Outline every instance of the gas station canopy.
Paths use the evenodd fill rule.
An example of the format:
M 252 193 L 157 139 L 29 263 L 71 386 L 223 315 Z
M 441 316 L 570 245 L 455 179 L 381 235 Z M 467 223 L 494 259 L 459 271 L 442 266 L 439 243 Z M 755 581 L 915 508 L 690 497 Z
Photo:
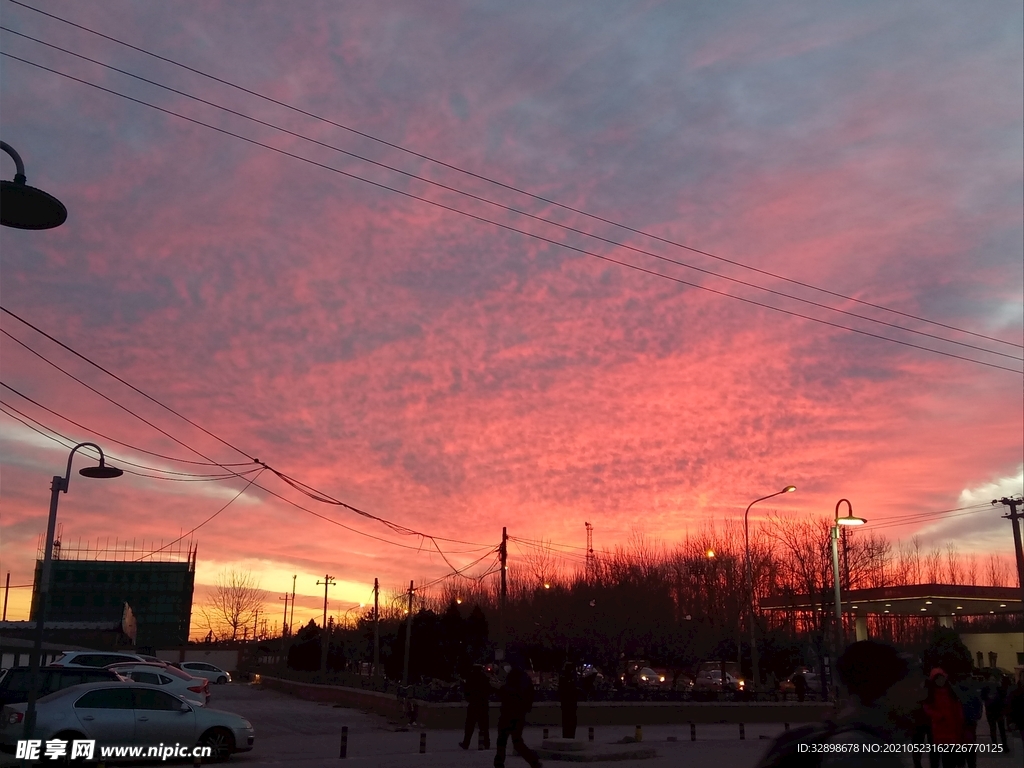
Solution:
M 843 613 L 861 616 L 877 614 L 935 616 L 991 615 L 1022 613 L 1021 591 L 1014 587 L 1002 587 L 934 584 L 920 584 L 866 589 L 844 590 L 841 597 Z M 760 602 L 760 608 L 767 611 L 828 609 L 834 611 L 834 598 L 830 589 L 823 599 L 812 600 L 809 595 L 792 595 L 771 597 Z

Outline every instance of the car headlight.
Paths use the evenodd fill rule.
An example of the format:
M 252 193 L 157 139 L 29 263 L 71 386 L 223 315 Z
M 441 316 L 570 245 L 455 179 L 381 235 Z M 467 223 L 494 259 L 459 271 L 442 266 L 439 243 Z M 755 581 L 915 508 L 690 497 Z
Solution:
M 243 719 L 242 722 L 244 727 L 248 730 L 254 730 L 252 725 L 250 721 Z

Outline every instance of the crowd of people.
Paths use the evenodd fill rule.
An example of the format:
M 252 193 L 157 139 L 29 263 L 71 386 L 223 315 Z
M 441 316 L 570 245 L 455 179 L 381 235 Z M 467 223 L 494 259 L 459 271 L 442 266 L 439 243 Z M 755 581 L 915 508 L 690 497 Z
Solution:
M 989 742 L 1009 754 L 1011 746 L 1008 736 L 1014 730 L 1024 735 L 1024 675 L 1014 683 L 1008 675 L 980 680 L 962 672 L 949 673 L 939 665 L 926 671 L 919 661 L 883 643 L 869 640 L 852 644 L 837 661 L 836 672 L 847 693 L 845 705 L 833 720 L 796 729 L 777 739 L 761 761 L 760 768 L 783 768 L 800 763 L 798 744 L 812 742 L 836 742 L 866 744 L 904 743 L 912 747 L 905 752 L 835 751 L 822 757 L 823 768 L 885 768 L 905 765 L 903 757 L 909 750 L 915 768 L 923 768 L 926 760 L 930 768 L 975 768 L 978 752 L 968 748 L 950 749 L 948 745 L 976 744 L 986 736 L 978 730 L 983 718 L 987 721 Z M 468 703 L 465 736 L 459 746 L 468 750 L 475 730 L 483 749 L 490 749 L 489 698 L 495 692 L 501 701 L 493 766 L 503 768 L 508 740 L 532 768 L 541 766 L 537 755 L 523 740 L 523 730 L 534 699 L 534 685 L 521 660 L 513 656 L 504 667 L 504 683 L 498 688 L 482 665 L 475 665 L 464 680 L 464 694 Z M 573 664 L 566 664 L 560 673 L 558 686 L 563 738 L 575 738 L 580 689 Z

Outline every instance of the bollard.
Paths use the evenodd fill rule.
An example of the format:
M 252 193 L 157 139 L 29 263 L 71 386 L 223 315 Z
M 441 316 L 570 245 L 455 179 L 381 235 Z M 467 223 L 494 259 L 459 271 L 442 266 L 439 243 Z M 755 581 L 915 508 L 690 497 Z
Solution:
M 635 728 L 635 733 L 634 738 L 635 742 L 642 742 L 643 735 L 642 732 L 642 726 L 638 724 Z
M 740 740 L 745 740 L 745 727 L 743 723 L 739 723 L 739 736 Z
M 542 738 L 545 739 L 545 740 L 549 738 L 549 731 L 548 727 L 543 729 L 543 734 Z
M 690 722 L 690 737 L 691 741 L 696 741 L 696 727 L 694 722 Z
M 348 726 L 343 726 L 341 734 L 340 751 L 339 758 L 347 758 Z
M 595 736 L 594 731 L 594 727 L 588 727 L 588 740 L 592 742 L 594 741 Z
M 784 730 L 787 731 L 790 729 L 790 725 L 787 721 L 785 724 L 784 722 Z
M 426 735 L 425 731 L 420 733 L 420 737 L 419 754 L 426 754 Z

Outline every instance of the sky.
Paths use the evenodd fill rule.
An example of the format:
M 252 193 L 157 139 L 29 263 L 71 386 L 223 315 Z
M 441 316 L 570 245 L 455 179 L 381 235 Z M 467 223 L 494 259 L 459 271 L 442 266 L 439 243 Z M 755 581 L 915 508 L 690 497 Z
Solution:
M 129 473 L 114 481 L 74 476 L 58 510 L 64 541 L 167 543 L 198 527 L 197 604 L 222 572 L 258 573 L 272 615 L 297 574 L 297 620 L 320 615 L 324 574 L 332 574 L 331 614 L 366 601 L 375 576 L 386 589 L 438 579 L 470 564 L 470 577 L 491 568 L 503 525 L 513 537 L 583 548 L 589 521 L 598 551 L 624 544 L 637 529 L 669 546 L 703 526 L 735 524 L 751 501 L 792 484 L 799 490 L 753 508 L 755 530 L 772 510 L 794 518 L 829 516 L 843 497 L 884 535 L 1012 558 L 1011 527 L 989 500 L 1024 491 L 1024 299 L 1022 9 L 1020 3 L 588 2 L 58 2 L 0 0 L 0 135 L 24 158 L 28 182 L 60 198 L 69 220 L 53 231 L 0 231 L 0 351 L 0 572 L 28 585 L 48 510 L 50 477 L 64 471 L 70 444 L 91 439 Z M 302 495 L 268 469 L 255 478 L 252 459 L 402 529 Z M 27 618 L 30 588 L 12 589 L 8 618 Z M 136 392 L 16 319 L 21 318 L 131 384 Z M 15 165 L 4 155 L 1 176 L 12 179 Z M 530 551 L 510 544 L 510 564 Z

